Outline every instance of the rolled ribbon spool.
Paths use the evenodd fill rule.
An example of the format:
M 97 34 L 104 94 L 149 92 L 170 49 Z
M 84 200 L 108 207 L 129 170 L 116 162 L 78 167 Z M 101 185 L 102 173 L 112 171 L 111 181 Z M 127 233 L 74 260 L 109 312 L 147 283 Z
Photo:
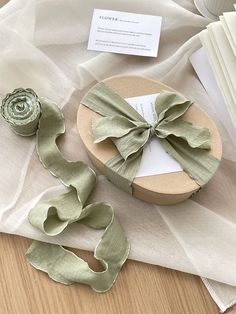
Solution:
M 22 88 L 18 88 L 11 93 L 7 94 L 5 98 L 3 99 L 2 104 L 0 110 L 3 117 L 9 124 L 15 133 L 24 136 L 30 136 L 35 134 L 38 128 L 39 119 L 41 114 L 41 106 L 39 98 L 33 90 L 29 88 L 24 89 Z

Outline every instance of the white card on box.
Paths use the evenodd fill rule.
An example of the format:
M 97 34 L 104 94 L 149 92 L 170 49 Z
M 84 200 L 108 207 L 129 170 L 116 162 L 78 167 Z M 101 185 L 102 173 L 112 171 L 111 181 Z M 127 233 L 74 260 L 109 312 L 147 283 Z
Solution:
M 150 176 L 155 175 L 176 172 L 183 170 L 179 163 L 166 152 L 157 137 L 152 137 L 144 149 L 141 161 L 140 167 L 136 175 L 136 177 Z M 146 121 L 153 125 L 156 119 L 155 107 L 154 106 L 156 98 L 159 94 L 158 92 L 157 94 L 153 94 L 141 96 L 136 97 L 126 98 L 126 101 L 146 119 Z

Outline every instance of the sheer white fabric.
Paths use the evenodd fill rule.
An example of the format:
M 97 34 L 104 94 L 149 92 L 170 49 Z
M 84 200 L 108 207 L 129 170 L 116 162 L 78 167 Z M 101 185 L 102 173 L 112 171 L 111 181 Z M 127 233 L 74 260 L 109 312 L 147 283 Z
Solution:
M 81 159 L 92 166 L 78 135 L 76 124 L 76 114 L 82 94 L 94 80 L 100 80 L 111 75 L 127 73 L 135 73 L 159 79 L 178 90 L 197 102 L 215 118 L 224 140 L 224 159 L 215 177 L 201 192 L 192 199 L 178 205 L 166 207 L 148 204 L 131 197 L 115 187 L 103 176 L 98 174 L 98 184 L 91 198 L 109 201 L 114 206 L 132 246 L 130 258 L 179 270 L 196 274 L 212 280 L 203 279 L 205 284 L 222 311 L 234 303 L 236 293 L 236 271 L 234 266 L 236 262 L 236 214 L 235 210 L 236 198 L 234 187 L 236 174 L 235 153 L 228 135 L 220 121 L 208 96 L 194 73 L 188 58 L 200 45 L 198 34 L 210 21 L 198 15 L 192 2 L 185 0 L 172 1 L 152 0 L 147 1 L 139 0 L 122 1 L 98 0 L 37 0 L 13 0 L 0 10 L 0 92 L 1 96 L 17 87 L 31 87 L 41 96 L 49 98 L 58 103 L 63 109 L 65 115 L 67 130 L 66 136 L 58 143 L 67 158 L 71 160 Z M 40 163 L 34 149 L 35 138 L 22 138 L 11 132 L 8 126 L 1 117 L 0 124 L 0 171 L 0 231 L 17 234 L 32 238 L 90 250 L 94 249 L 100 233 L 76 224 L 72 225 L 65 233 L 54 238 L 46 237 L 30 225 L 27 219 L 28 212 L 38 200 L 61 192 L 64 188 Z M 163 24 L 158 58 L 143 58 L 90 51 L 86 49 L 90 23 L 94 6 L 98 8 L 118 10 L 163 16 Z

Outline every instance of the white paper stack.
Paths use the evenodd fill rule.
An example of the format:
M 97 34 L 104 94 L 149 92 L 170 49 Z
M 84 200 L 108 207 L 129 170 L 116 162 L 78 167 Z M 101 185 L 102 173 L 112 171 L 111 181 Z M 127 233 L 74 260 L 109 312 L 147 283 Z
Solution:
M 209 24 L 206 29 L 200 33 L 200 38 L 203 45 L 207 53 L 210 64 L 215 75 L 216 80 L 225 101 L 226 106 L 232 121 L 232 122 L 236 128 L 236 11 L 232 12 L 226 12 L 220 17 L 220 21 Z

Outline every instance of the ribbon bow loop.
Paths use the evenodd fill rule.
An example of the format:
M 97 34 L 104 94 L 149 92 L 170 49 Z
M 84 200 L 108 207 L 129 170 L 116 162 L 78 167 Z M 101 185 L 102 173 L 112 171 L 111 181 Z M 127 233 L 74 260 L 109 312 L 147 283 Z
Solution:
M 191 106 L 192 102 L 188 99 L 182 95 L 174 93 L 175 92 L 165 91 L 161 91 L 159 96 L 156 98 L 155 105 L 155 109 L 157 116 L 157 120 L 158 124 L 163 123 L 167 123 L 175 120 L 182 116 L 189 108 Z
M 186 112 L 192 104 L 192 102 L 183 96 L 173 93 L 174 92 L 162 91 L 155 101 L 155 109 L 157 114 L 158 120 L 156 128 L 156 133 L 159 138 L 166 138 L 171 135 L 182 139 L 187 142 L 188 145 L 193 148 L 210 149 L 210 137 L 211 137 L 209 129 L 205 128 L 195 127 L 189 122 L 183 120 L 182 117 Z
M 123 116 L 119 115 L 116 115 L 112 117 L 102 117 L 92 121 L 92 130 L 94 138 L 94 142 L 98 143 L 107 139 L 110 138 L 116 146 L 121 156 L 126 160 L 141 149 L 145 145 L 149 138 L 149 132 L 150 126 L 148 123 L 140 121 L 133 121 Z

